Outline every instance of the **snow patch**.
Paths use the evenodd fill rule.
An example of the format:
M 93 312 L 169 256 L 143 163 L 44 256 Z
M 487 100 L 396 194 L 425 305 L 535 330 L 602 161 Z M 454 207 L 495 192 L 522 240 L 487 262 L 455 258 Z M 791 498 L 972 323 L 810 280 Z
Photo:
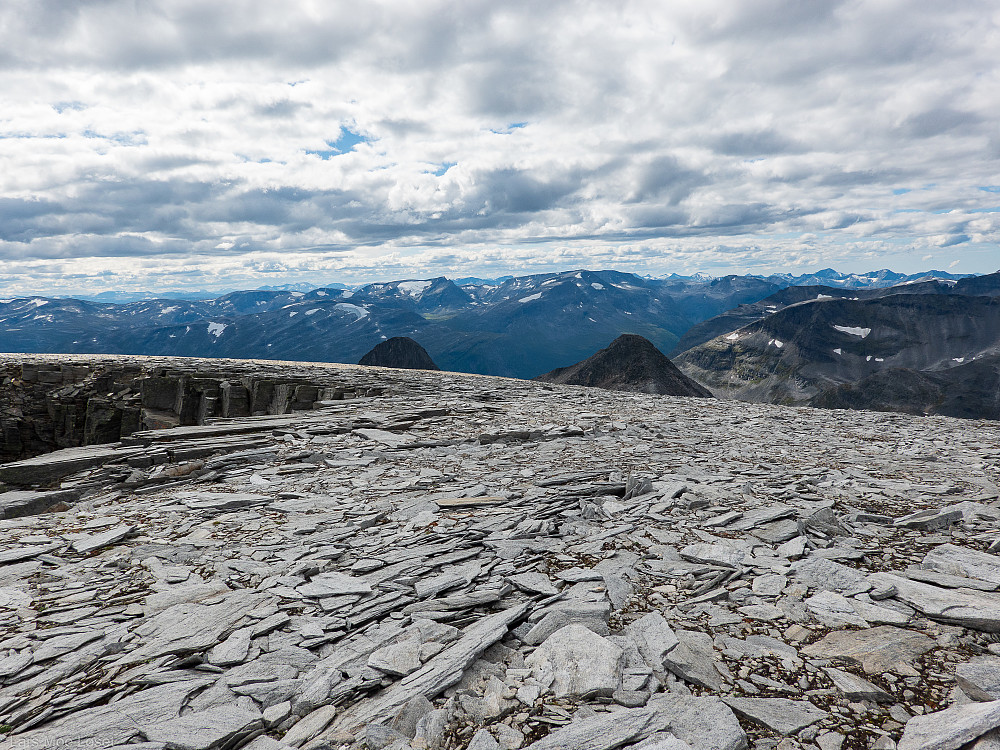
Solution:
M 161 315 L 165 315 L 174 312 L 180 308 L 177 306 L 170 306 L 161 308 L 160 313 Z
M 733 332 L 725 337 L 726 340 L 730 341 L 734 341 L 739 339 L 739 335 L 737 332 Z
M 832 351 L 838 355 L 842 355 L 843 353 L 842 349 L 841 348 L 832 349 L 834 350 Z
M 773 342 L 776 348 L 780 349 L 784 346 L 784 342 L 781 341 L 775 338 Z
M 965 361 L 965 357 L 959 357 L 957 358 L 953 358 L 952 362 L 953 361 L 961 364 Z
M 360 320 L 368 316 L 369 312 L 366 308 L 356 305 L 348 303 L 339 303 L 333 306 L 334 308 L 345 313 L 352 313 L 356 315 L 356 320 Z
M 224 331 L 228 326 L 228 324 L 222 323 L 212 322 L 208 324 L 207 330 L 210 335 L 214 335 L 218 339 L 222 335 Z
M 316 291 L 316 296 L 318 296 L 323 297 L 328 296 L 327 292 L 323 291 L 319 290 L 321 291 Z
M 298 311 L 293 311 L 289 313 L 289 317 L 291 318 L 297 315 L 298 313 Z
M 38 307 L 48 304 L 48 300 L 40 299 L 31 299 L 31 303 Z
M 883 362 L 885 361 L 884 358 L 876 357 L 875 360 L 875 362 Z
M 833 295 L 818 294 L 816 298 L 817 300 L 826 299 L 833 299 Z
M 871 328 L 832 325 L 838 331 L 851 335 L 858 336 L 863 339 L 867 337 L 871 332 Z
M 603 290 L 605 289 L 604 285 L 594 282 L 590 285 L 596 290 Z
M 542 293 L 540 292 L 517 300 L 521 303 L 525 303 L 537 300 L 542 297 Z
M 433 282 L 428 280 L 420 280 L 416 281 L 407 281 L 401 282 L 397 285 L 397 289 L 403 293 L 415 297 L 420 297 L 425 290 L 432 285 Z
M 304 296 L 304 292 L 294 291 L 289 294 L 294 297 L 300 297 Z
M 319 312 L 322 308 L 314 308 L 309 310 L 304 313 L 305 316 L 310 316 L 314 314 Z

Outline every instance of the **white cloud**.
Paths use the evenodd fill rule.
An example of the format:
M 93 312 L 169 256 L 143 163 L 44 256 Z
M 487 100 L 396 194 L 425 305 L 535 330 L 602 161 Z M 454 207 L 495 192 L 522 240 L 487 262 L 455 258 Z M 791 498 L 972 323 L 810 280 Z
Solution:
M 23 290 L 104 284 L 127 288 L 266 283 L 277 274 L 325 274 L 324 279 L 418 276 L 614 264 L 632 270 L 777 270 L 836 264 L 852 271 L 893 264 L 905 271 L 960 259 L 965 270 L 994 271 L 1000 228 L 996 182 L 1000 147 L 993 125 L 1000 98 L 995 61 L 1000 55 L 996 10 L 987 2 L 802 3 L 773 0 L 603 4 L 579 3 L 365 3 L 345 12 L 338 4 L 156 0 L 75 3 L 19 0 L 0 7 L 0 274 Z M 345 131 L 365 139 L 344 154 L 336 150 Z

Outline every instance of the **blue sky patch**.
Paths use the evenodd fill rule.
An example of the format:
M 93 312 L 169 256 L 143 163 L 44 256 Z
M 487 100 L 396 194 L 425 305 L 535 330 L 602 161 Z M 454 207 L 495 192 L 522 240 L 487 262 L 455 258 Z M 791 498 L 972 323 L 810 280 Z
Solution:
M 450 168 L 456 166 L 458 162 L 444 162 L 435 169 L 429 172 L 432 174 L 439 177 L 444 175 Z
M 343 128 L 338 138 L 333 141 L 324 141 L 329 148 L 320 150 L 306 150 L 306 153 L 319 156 L 324 160 L 353 151 L 357 145 L 369 142 L 367 138 L 347 128 Z

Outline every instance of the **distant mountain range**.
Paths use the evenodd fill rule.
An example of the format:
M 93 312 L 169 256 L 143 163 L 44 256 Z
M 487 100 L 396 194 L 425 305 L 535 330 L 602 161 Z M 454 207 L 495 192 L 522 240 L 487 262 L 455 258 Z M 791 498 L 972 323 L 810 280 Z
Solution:
M 381 342 L 400 335 L 414 339 L 443 370 L 530 378 L 583 361 L 624 333 L 640 335 L 671 357 L 687 376 L 710 388 L 716 396 L 775 402 L 899 410 L 972 416 L 989 413 L 992 358 L 1000 356 L 999 275 L 961 276 L 935 271 L 907 276 L 887 271 L 845 275 L 830 269 L 807 275 L 648 278 L 615 271 L 574 271 L 501 279 L 466 278 L 461 285 L 444 277 L 368 284 L 358 288 L 268 289 L 234 292 L 210 299 L 155 299 L 121 303 L 39 297 L 0 300 L 0 350 L 12 352 L 106 353 L 302 360 L 354 363 Z M 987 385 L 964 388 L 970 376 Z M 960 391 L 963 407 L 952 404 Z
M 15 352 L 116 353 L 307 360 L 354 363 L 383 339 L 404 335 L 418 341 L 442 369 L 527 378 L 585 359 L 624 332 L 643 335 L 662 351 L 669 351 L 690 326 L 743 303 L 756 301 L 778 290 L 777 285 L 755 278 L 733 276 L 709 280 L 652 280 L 621 272 L 584 270 L 507 279 L 497 284 L 470 283 L 460 286 L 444 277 L 370 284 L 354 290 L 326 288 L 307 291 L 238 291 L 210 300 L 147 300 L 121 304 L 38 297 L 0 301 L 0 349 Z

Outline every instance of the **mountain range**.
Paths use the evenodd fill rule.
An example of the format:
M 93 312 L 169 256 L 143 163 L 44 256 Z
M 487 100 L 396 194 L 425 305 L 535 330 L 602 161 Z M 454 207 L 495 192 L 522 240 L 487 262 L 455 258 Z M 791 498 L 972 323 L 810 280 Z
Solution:
M 908 275 L 885 271 L 846 275 L 828 269 L 808 275 L 649 278 L 623 272 L 581 270 L 492 280 L 469 277 L 461 285 L 444 277 L 374 283 L 355 288 L 269 289 L 234 292 L 211 299 L 152 299 L 121 304 L 74 299 L 35 297 L 0 300 L 0 350 L 11 352 L 101 353 L 297 360 L 354 363 L 380 343 L 395 336 L 413 338 L 443 370 L 530 378 L 586 360 L 622 334 L 638 334 L 669 355 L 685 374 L 720 397 L 821 406 L 885 409 L 970 416 L 996 414 L 993 359 L 1000 356 L 999 275 L 959 276 L 937 271 Z
M 1000 273 L 949 281 L 936 281 L 857 292 L 821 287 L 788 288 L 752 304 L 744 305 L 691 328 L 674 351 L 674 361 L 685 374 L 710 388 L 716 396 L 774 403 L 803 404 L 833 408 L 861 408 L 968 417 L 1000 418 Z

